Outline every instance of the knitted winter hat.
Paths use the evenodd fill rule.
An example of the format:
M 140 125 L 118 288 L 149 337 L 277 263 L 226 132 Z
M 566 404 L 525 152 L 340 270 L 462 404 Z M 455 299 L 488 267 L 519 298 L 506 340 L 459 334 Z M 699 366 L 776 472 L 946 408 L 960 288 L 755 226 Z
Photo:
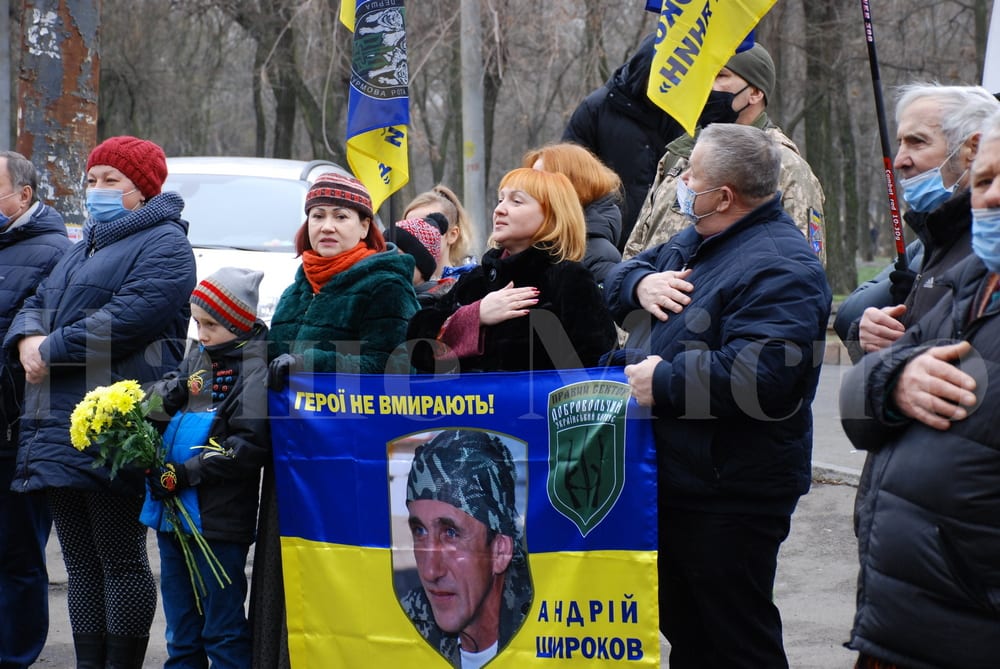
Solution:
M 403 220 L 396 223 L 391 231 L 387 231 L 387 239 L 393 242 L 405 253 L 413 257 L 417 268 L 425 281 L 430 280 L 436 270 L 442 254 L 442 235 L 438 222 L 433 217 L 441 214 L 431 214 L 426 218 L 415 218 Z
M 319 176 L 312 185 L 306 197 L 305 209 L 306 215 L 314 206 L 336 206 L 348 208 L 358 211 L 362 218 L 374 218 L 371 198 L 365 186 L 358 180 L 352 177 L 335 173 L 326 173 Z
M 263 272 L 235 267 L 224 267 L 213 273 L 198 284 L 191 295 L 190 302 L 202 308 L 233 334 L 249 333 L 255 321 L 258 302 L 258 287 L 263 277 Z
M 761 90 L 765 97 L 765 103 L 771 99 L 774 90 L 776 77 L 775 68 L 772 58 L 765 48 L 756 42 L 751 48 L 736 54 L 730 58 L 725 67 L 744 79 L 749 84 Z
M 166 157 L 161 147 L 150 141 L 130 136 L 116 136 L 106 140 L 93 149 L 88 158 L 86 166 L 87 170 L 96 165 L 107 165 L 113 167 L 121 172 L 132 181 L 146 199 L 152 198 L 161 192 L 162 185 L 167 177 Z

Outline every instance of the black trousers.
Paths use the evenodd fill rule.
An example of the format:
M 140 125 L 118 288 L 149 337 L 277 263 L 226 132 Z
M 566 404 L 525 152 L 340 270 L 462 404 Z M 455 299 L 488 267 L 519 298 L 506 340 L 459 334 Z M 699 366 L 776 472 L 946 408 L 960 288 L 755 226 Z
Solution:
M 780 614 L 772 599 L 779 546 L 789 533 L 790 516 L 709 513 L 665 508 L 661 505 L 659 520 L 659 599 L 661 630 L 671 645 L 670 669 L 740 669 L 787 669 L 788 665 L 783 646 Z

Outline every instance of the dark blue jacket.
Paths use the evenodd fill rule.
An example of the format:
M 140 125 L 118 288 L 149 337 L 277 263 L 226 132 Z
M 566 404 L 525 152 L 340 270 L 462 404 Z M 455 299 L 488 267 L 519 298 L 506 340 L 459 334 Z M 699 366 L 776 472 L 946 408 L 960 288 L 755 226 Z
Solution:
M 990 286 L 988 272 L 974 254 L 940 277 L 949 288 L 936 307 L 909 328 L 893 346 L 867 355 L 845 375 L 839 396 L 843 428 L 855 447 L 870 451 L 871 473 L 869 489 L 857 508 L 859 561 L 857 607 L 849 647 L 884 661 L 915 669 L 950 667 L 984 669 L 996 667 L 1000 651 L 1000 432 L 997 428 L 1000 399 L 1000 299 L 994 299 L 981 315 L 976 314 Z M 970 341 L 973 351 L 962 361 L 961 368 L 976 379 L 977 404 L 966 419 L 953 422 L 947 430 L 937 430 L 901 416 L 890 400 L 904 365 L 931 347 L 960 340 Z
M 0 233 L 0 337 L 5 335 L 14 317 L 25 301 L 71 245 L 62 216 L 53 208 L 38 201 L 37 206 L 25 222 Z M 23 388 L 23 375 L 17 364 L 9 364 L 0 356 L 0 458 L 13 458 L 17 445 L 17 425 Z
M 653 387 L 661 504 L 711 511 L 789 514 L 810 485 L 812 433 L 811 403 L 817 386 L 831 295 L 821 263 L 780 204 L 780 194 L 723 231 L 703 241 L 693 226 L 620 266 L 606 281 L 606 295 L 614 318 L 622 323 L 640 307 L 634 293 L 640 279 L 653 272 L 691 268 L 692 300 L 679 315 L 671 314 L 667 322 L 653 321 L 643 310 L 637 321 L 650 326 L 647 352 L 664 358 L 654 372 Z
M 176 193 L 164 193 L 149 200 L 144 207 L 123 220 L 104 225 L 89 240 L 76 244 L 67 252 L 14 319 L 3 344 L 9 356 L 17 357 L 17 343 L 26 336 L 45 335 L 40 352 L 50 371 L 45 382 L 26 386 L 14 490 L 27 491 L 53 487 L 108 489 L 108 468 L 93 468 L 91 451 L 78 452 L 69 445 L 69 414 L 88 390 L 127 378 L 144 383 L 158 380 L 176 367 L 182 357 L 190 313 L 188 300 L 196 282 L 195 259 L 186 235 L 187 223 L 179 218 L 184 203 Z M 120 474 L 111 484 L 112 491 L 130 494 L 142 494 L 144 478 Z M 106 236 L 107 229 L 129 225 L 127 237 Z

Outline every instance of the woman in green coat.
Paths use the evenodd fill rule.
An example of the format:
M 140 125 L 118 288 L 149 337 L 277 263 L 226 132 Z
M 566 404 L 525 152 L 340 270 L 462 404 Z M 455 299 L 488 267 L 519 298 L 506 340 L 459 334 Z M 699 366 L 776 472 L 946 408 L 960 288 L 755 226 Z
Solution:
M 414 259 L 387 245 L 374 219 L 370 196 L 362 183 L 348 176 L 330 173 L 319 176 L 307 195 L 305 210 L 307 218 L 296 235 L 296 248 L 303 260 L 292 285 L 285 290 L 272 317 L 269 341 L 271 389 L 283 390 L 292 371 L 305 371 L 377 374 L 384 372 L 391 353 L 404 341 L 409 320 L 419 307 L 412 285 Z M 276 497 L 273 469 L 265 468 L 250 604 L 254 651 L 254 666 L 269 669 L 289 667 Z

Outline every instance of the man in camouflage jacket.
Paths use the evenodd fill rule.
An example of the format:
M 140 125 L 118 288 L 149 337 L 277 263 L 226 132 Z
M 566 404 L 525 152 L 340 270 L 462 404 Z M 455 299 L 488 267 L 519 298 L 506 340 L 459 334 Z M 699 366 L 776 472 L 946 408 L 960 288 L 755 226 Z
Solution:
M 795 222 L 824 264 L 826 259 L 823 212 L 824 193 L 818 180 L 796 146 L 766 115 L 766 104 L 775 86 L 775 70 L 770 55 L 759 43 L 752 48 L 734 55 L 716 78 L 713 90 L 732 94 L 731 103 L 737 124 L 752 125 L 763 130 L 778 142 L 781 153 L 781 171 L 779 183 L 783 207 Z M 623 260 L 631 258 L 643 251 L 666 241 L 691 224 L 679 210 L 676 195 L 677 181 L 687 166 L 696 139 L 684 134 L 668 144 L 667 151 L 658 164 L 656 177 L 646 197 L 635 225 L 624 247 Z

